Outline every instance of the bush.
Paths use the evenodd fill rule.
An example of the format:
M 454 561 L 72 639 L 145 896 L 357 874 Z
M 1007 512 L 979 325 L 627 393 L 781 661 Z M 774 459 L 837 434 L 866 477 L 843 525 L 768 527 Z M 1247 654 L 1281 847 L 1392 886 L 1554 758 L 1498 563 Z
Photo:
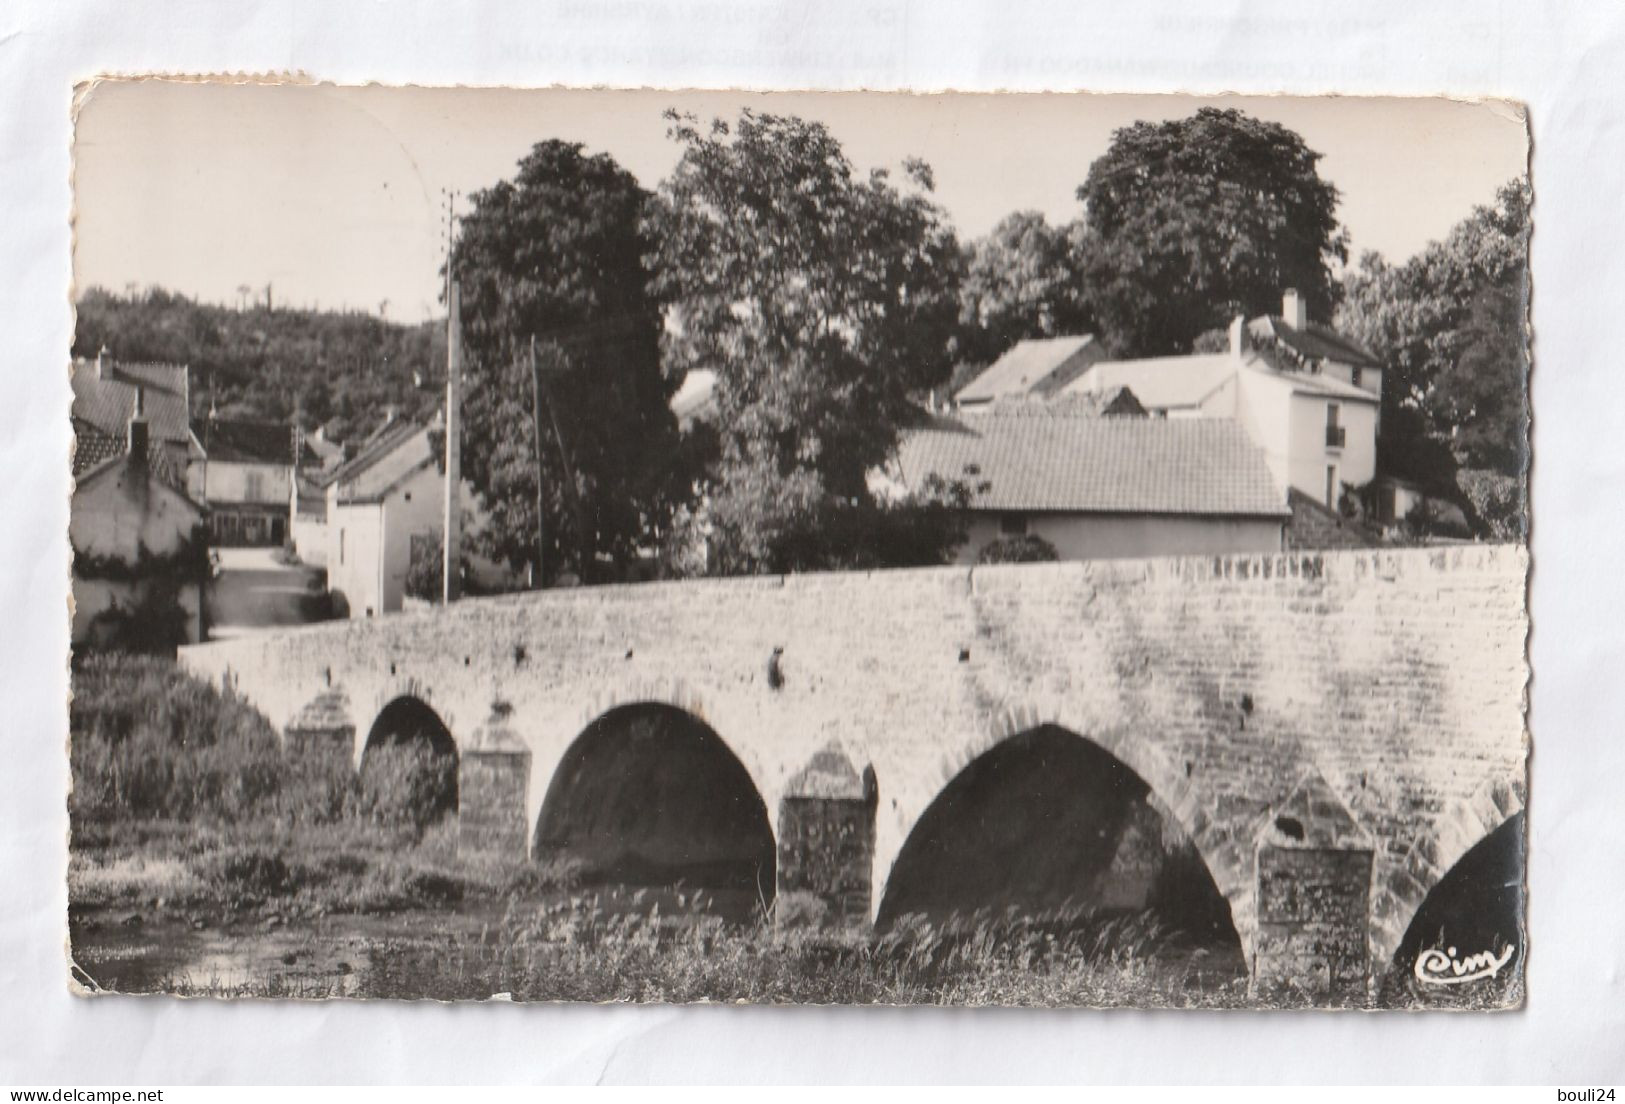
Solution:
M 1000 537 L 982 548 L 976 561 L 980 564 L 1051 562 L 1059 560 L 1058 550 L 1049 542 L 1034 535 Z
M 87 658 L 75 671 L 70 717 L 70 760 L 74 785 L 70 803 L 76 830 L 88 820 L 171 819 L 201 822 L 240 821 L 273 812 L 286 774 L 278 736 L 264 717 L 251 707 L 180 671 L 172 662 L 151 658 L 108 655 Z
M 368 748 L 363 758 L 359 787 L 359 812 L 379 825 L 409 828 L 418 836 L 443 817 L 457 809 L 457 760 L 454 754 L 439 752 L 425 741 L 411 741 Z

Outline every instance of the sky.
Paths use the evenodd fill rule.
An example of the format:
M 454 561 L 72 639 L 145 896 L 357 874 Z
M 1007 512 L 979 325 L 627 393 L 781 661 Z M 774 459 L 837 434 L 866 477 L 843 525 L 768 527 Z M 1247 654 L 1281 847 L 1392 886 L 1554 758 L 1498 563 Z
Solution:
M 1443 236 L 1476 205 L 1490 203 L 1499 185 L 1527 171 L 1526 131 L 1520 113 L 1505 103 L 1472 104 L 1439 99 L 1132 96 L 1065 94 L 772 93 L 389 88 L 277 84 L 225 84 L 151 80 L 99 83 L 86 98 L 75 124 L 75 273 L 78 288 L 158 285 L 209 301 L 235 304 L 246 286 L 282 305 L 364 310 L 409 322 L 435 316 L 445 236 L 445 191 L 467 195 L 509 176 L 534 142 L 561 137 L 610 154 L 652 190 L 675 164 L 680 150 L 667 135 L 666 108 L 733 119 L 744 106 L 823 121 L 861 172 L 920 156 L 934 168 L 937 199 L 964 240 L 984 234 L 1009 212 L 1036 208 L 1057 223 L 1083 213 L 1075 191 L 1116 130 L 1139 120 L 1180 119 L 1203 105 L 1233 106 L 1294 129 L 1321 155 L 1320 173 L 1342 192 L 1339 217 L 1351 236 L 1351 258 L 1371 249 L 1399 262 Z

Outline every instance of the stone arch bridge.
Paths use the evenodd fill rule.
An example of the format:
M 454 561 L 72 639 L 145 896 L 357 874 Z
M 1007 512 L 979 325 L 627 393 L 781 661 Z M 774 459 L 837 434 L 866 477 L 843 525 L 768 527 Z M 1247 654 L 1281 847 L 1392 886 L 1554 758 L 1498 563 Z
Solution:
M 1254 978 L 1284 980 L 1324 992 L 1360 989 L 1394 952 L 1423 898 L 1465 852 L 1522 809 L 1526 774 L 1526 551 L 1513 545 L 1429 549 L 952 568 L 657 583 L 463 601 L 452 609 L 320 625 L 182 648 L 181 663 L 252 701 L 293 743 L 337 743 L 358 761 L 376 717 L 403 697 L 427 704 L 456 742 L 461 761 L 461 829 L 465 846 L 527 849 L 569 752 L 620 707 L 666 705 L 700 721 L 736 758 L 760 797 L 776 840 L 778 889 L 802 889 L 868 921 L 881 907 L 894 866 L 922 815 L 967 766 L 1011 737 L 1052 726 L 1103 750 L 1145 783 L 1152 801 L 1191 840 L 1228 907 Z

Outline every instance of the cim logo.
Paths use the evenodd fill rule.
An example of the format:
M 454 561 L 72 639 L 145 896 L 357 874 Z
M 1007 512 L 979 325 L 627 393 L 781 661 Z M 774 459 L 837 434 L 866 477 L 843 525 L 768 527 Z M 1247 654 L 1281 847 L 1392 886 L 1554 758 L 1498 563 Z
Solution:
M 1516 947 L 1509 945 L 1498 955 L 1488 951 L 1480 952 L 1463 959 L 1457 959 L 1457 948 L 1452 946 L 1444 950 L 1430 948 L 1418 955 L 1413 970 L 1418 981 L 1428 985 L 1458 985 L 1494 977 L 1514 956 Z

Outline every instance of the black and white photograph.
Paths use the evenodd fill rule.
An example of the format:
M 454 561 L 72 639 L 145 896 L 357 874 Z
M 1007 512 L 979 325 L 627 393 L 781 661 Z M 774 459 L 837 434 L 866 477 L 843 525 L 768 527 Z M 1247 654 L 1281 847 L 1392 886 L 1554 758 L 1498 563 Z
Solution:
M 67 982 L 77 993 L 256 998 L 1506 1012 L 1540 984 L 1526 929 L 1531 234 L 1536 190 L 1526 108 L 1505 99 L 469 88 L 123 76 L 78 87 L 73 135 L 72 590 Z

